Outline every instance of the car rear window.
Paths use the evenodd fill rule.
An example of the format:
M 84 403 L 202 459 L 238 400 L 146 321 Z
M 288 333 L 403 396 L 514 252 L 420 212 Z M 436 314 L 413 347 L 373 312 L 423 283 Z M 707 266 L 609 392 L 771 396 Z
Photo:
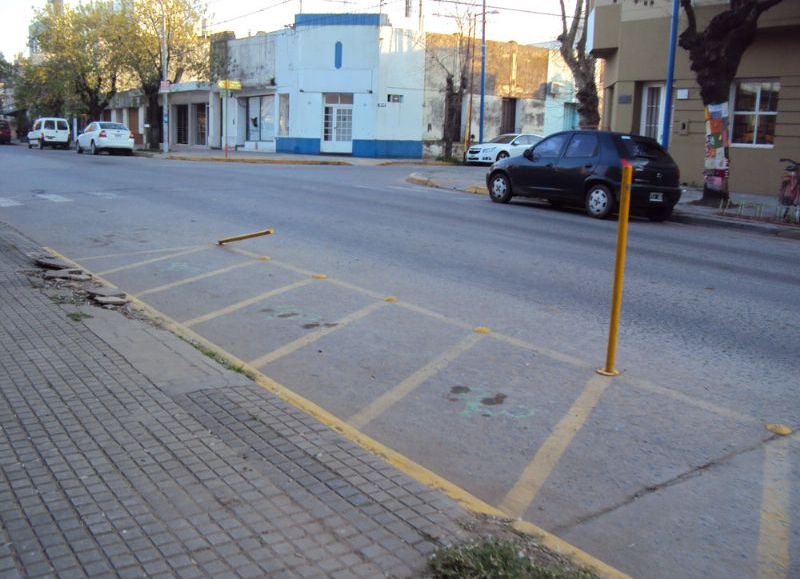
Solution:
M 57 121 L 57 129 L 60 130 L 68 130 L 68 124 L 65 122 L 67 121 Z
M 641 158 L 659 161 L 671 162 L 672 160 L 668 153 L 653 139 L 646 137 L 624 135 L 616 137 L 617 146 L 621 157 L 627 159 L 632 159 Z
M 505 144 L 510 143 L 516 135 L 514 134 L 504 134 L 493 139 L 488 143 Z
M 44 122 L 44 129 L 50 130 L 54 130 L 55 129 L 55 125 L 54 121 L 50 120 L 48 120 Z
M 99 123 L 101 128 L 105 129 L 124 130 L 128 130 L 126 126 L 120 123 L 107 122 Z

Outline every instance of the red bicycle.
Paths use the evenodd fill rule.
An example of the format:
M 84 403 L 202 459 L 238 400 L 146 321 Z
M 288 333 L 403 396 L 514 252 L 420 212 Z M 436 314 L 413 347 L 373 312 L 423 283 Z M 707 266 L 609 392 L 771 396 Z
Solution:
M 800 179 L 798 179 L 798 162 L 787 158 L 781 158 L 780 162 L 790 164 L 786 167 L 782 180 L 779 197 L 778 215 L 779 219 L 796 223 L 800 223 Z

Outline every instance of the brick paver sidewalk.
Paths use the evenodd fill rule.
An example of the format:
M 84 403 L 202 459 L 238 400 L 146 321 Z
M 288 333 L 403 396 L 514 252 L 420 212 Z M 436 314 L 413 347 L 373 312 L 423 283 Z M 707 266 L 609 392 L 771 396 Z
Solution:
M 0 567 L 0 577 L 77 576 L 362 577 L 419 575 L 435 546 L 465 538 L 460 523 L 469 516 L 451 500 L 423 486 L 237 374 L 226 371 L 172 335 L 116 313 L 84 305 L 92 318 L 77 322 L 67 316 L 73 306 L 60 305 L 24 271 L 34 269 L 26 254 L 37 249 L 0 223 Z

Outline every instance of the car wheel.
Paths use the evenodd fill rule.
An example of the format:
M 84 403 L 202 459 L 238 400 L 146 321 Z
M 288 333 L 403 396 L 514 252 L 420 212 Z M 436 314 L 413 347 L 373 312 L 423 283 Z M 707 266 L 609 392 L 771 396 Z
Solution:
M 501 152 L 497 154 L 496 161 L 500 161 L 501 160 L 509 157 L 509 153 L 505 151 L 501 151 Z
M 92 155 L 96 155 L 98 154 L 98 150 L 97 149 L 94 141 L 91 141 L 90 146 L 90 151 Z
M 511 184 L 507 176 L 502 173 L 497 173 L 491 177 L 489 188 L 489 195 L 492 201 L 498 203 L 508 203 L 512 197 L 512 191 Z
M 31 149 L 33 148 L 33 145 L 29 140 L 28 144 L 28 148 Z
M 648 210 L 647 215 L 648 219 L 652 222 L 663 222 L 667 220 L 671 216 L 673 209 L 672 207 L 656 207 Z
M 607 186 L 599 184 L 594 184 L 589 187 L 585 199 L 585 208 L 588 215 L 600 219 L 606 219 L 613 211 L 615 202 L 612 194 Z

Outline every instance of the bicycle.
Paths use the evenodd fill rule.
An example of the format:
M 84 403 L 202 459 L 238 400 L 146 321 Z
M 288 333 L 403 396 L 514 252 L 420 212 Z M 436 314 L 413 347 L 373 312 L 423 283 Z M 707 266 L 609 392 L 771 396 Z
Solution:
M 781 158 L 780 163 L 790 163 L 785 169 L 780 189 L 778 206 L 777 210 L 778 218 L 784 221 L 789 221 L 795 223 L 800 223 L 800 179 L 798 179 L 798 162 L 788 158 Z

